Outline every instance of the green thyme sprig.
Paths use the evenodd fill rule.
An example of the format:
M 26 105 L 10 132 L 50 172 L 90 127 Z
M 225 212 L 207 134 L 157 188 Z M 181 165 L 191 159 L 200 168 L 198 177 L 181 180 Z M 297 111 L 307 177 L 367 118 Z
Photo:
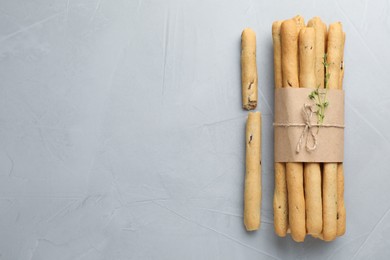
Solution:
M 326 108 L 330 105 L 326 98 L 327 94 L 328 86 L 329 82 L 330 74 L 328 71 L 329 64 L 327 61 L 327 55 L 325 52 L 323 59 L 323 65 L 325 69 L 325 74 L 324 91 L 320 91 L 320 85 L 316 86 L 318 87 L 310 93 L 309 96 L 310 99 L 316 102 L 317 109 L 315 113 L 317 114 L 317 123 L 321 125 L 323 123 L 325 116 L 325 112 Z

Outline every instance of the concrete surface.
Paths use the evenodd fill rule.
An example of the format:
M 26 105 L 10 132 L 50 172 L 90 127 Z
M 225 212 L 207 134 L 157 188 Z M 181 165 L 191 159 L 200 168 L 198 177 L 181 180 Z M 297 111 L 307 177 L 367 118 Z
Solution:
M 0 0 L 0 259 L 81 259 L 388 259 L 390 254 L 390 155 L 390 72 L 390 1 L 174 1 L 40 0 L 28 1 Z M 346 69 L 344 85 L 346 90 L 345 191 L 347 214 L 347 234 L 331 243 L 326 243 L 309 238 L 302 244 L 295 243 L 289 238 L 281 239 L 274 235 L 272 202 L 273 190 L 273 78 L 271 25 L 274 20 L 289 18 L 299 13 L 308 19 L 318 14 L 326 23 L 342 20 L 347 36 L 345 52 Z M 263 202 L 261 231 L 246 233 L 243 226 L 244 125 L 247 113 L 241 109 L 240 72 L 239 59 L 241 30 L 249 25 L 258 35 L 259 109 L 263 114 Z

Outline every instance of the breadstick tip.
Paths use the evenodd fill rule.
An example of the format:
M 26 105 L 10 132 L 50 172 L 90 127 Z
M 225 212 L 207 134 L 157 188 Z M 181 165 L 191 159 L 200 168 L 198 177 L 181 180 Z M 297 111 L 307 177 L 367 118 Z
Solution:
M 245 37 L 255 37 L 256 35 L 254 31 L 250 28 L 248 27 L 249 28 L 245 28 L 242 32 L 242 38 Z
M 279 35 L 280 33 L 280 28 L 283 21 L 284 20 L 277 20 L 279 21 L 274 21 L 272 25 L 272 35 Z

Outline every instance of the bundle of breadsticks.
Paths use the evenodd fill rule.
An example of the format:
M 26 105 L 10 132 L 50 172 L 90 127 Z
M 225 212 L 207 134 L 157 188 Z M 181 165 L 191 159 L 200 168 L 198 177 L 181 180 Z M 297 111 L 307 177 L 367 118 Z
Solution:
M 297 242 L 303 242 L 307 234 L 325 241 L 331 241 L 345 233 L 346 227 L 346 216 L 344 202 L 344 177 L 342 159 L 343 149 L 333 148 L 331 144 L 335 138 L 332 133 L 340 135 L 340 141 L 335 142 L 335 146 L 339 145 L 343 146 L 343 102 L 344 98 L 342 88 L 344 72 L 343 51 L 344 53 L 345 35 L 340 22 L 330 24 L 328 28 L 324 22 L 318 17 L 314 17 L 305 24 L 303 17 L 298 16 L 282 21 L 275 21 L 272 26 L 272 32 L 274 51 L 275 114 L 275 184 L 273 205 L 274 209 L 274 225 L 275 233 L 281 237 L 285 237 L 287 233 L 291 233 L 292 239 Z M 299 101 L 295 100 L 295 95 L 305 92 L 310 94 L 305 96 L 302 113 L 297 114 L 291 105 Z M 287 153 L 290 145 L 296 154 L 291 154 L 280 159 L 280 154 Z M 287 115 L 277 115 L 277 107 L 282 107 Z M 302 122 L 291 122 L 292 119 L 299 117 L 307 118 Z M 279 144 L 281 138 L 287 138 L 284 144 L 287 148 Z M 287 96 L 285 100 L 277 100 L 279 96 Z M 339 152 L 339 156 L 335 160 L 334 154 Z M 301 132 L 297 137 L 294 131 Z M 332 100 L 331 96 L 340 96 Z M 321 160 L 322 156 L 326 156 L 326 160 Z M 280 123 L 280 118 L 286 119 Z

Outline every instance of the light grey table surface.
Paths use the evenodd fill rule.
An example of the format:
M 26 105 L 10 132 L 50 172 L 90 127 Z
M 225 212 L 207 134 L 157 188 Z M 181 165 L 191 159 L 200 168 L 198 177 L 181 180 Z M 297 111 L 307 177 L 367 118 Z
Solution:
M 0 0 L 0 259 L 10 260 L 45 259 L 386 259 L 390 257 L 390 71 L 390 1 L 381 1 L 178 1 L 39 0 L 29 1 Z M 316 14 L 328 23 L 341 20 L 347 35 L 345 54 L 346 125 L 345 134 L 345 197 L 347 213 L 347 233 L 331 244 L 309 238 L 302 244 L 295 243 L 289 238 L 278 238 L 273 231 L 273 79 L 271 25 L 274 20 L 289 18 L 299 13 L 308 20 Z M 241 109 L 240 68 L 240 32 L 247 26 L 252 27 L 257 34 L 259 85 L 259 107 L 263 117 L 263 197 L 261 230 L 248 234 L 243 228 L 244 129 L 247 113 Z

